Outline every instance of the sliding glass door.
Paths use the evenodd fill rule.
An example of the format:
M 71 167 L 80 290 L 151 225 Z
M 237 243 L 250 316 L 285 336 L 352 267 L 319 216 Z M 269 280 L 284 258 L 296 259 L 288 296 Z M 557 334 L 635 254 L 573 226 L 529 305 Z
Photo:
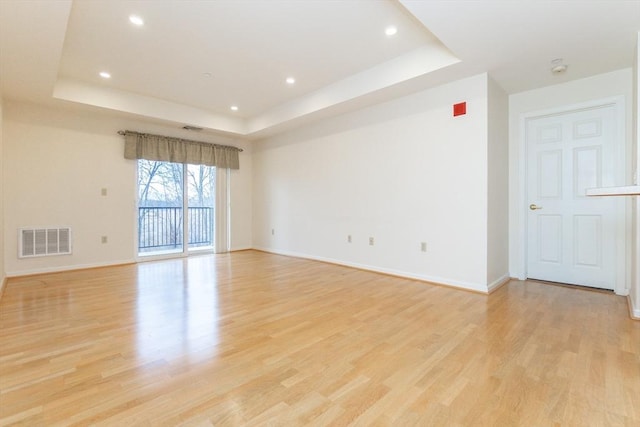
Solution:
M 138 255 L 143 256 L 153 255 L 184 254 L 191 250 L 213 249 L 214 240 L 215 168 L 204 166 L 144 160 L 138 160 Z
M 187 244 L 189 250 L 200 249 L 213 249 L 214 243 L 214 211 L 215 199 L 214 195 L 215 191 L 215 168 L 201 165 L 186 165 L 187 184 L 186 188 L 188 196 L 188 217 L 186 235 L 188 235 Z

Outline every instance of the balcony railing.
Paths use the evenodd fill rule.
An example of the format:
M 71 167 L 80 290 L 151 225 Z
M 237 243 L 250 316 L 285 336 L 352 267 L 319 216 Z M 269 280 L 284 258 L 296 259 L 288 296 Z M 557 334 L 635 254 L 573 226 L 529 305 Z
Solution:
M 138 226 L 138 232 L 139 252 L 170 250 L 181 247 L 183 243 L 183 223 L 181 207 L 139 207 Z M 205 207 L 188 207 L 188 243 L 189 247 L 213 246 L 213 208 Z

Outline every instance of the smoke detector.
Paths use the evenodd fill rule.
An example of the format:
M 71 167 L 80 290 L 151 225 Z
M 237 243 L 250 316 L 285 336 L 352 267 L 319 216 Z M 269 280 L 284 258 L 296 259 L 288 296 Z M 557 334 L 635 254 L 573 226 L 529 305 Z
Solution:
M 564 73 L 567 69 L 569 67 L 563 63 L 563 59 L 562 58 L 558 58 L 551 61 L 551 72 L 554 74 L 560 74 Z

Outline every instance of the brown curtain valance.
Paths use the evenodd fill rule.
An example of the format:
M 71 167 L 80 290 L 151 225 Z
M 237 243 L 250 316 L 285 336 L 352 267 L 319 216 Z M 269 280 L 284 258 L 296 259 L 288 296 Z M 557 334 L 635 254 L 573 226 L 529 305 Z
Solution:
M 178 138 L 147 134 L 130 131 L 124 131 L 125 149 L 124 158 L 129 159 L 141 159 L 212 166 L 222 168 L 239 169 L 239 153 L 241 149 L 235 147 L 188 140 Z

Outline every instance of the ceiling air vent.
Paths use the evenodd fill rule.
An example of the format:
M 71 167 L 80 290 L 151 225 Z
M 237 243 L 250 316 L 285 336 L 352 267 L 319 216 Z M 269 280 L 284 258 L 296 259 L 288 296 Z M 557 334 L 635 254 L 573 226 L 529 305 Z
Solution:
M 71 229 L 68 227 L 43 227 L 39 228 L 23 228 L 19 229 L 19 240 L 18 257 L 21 258 L 58 255 L 71 254 Z

